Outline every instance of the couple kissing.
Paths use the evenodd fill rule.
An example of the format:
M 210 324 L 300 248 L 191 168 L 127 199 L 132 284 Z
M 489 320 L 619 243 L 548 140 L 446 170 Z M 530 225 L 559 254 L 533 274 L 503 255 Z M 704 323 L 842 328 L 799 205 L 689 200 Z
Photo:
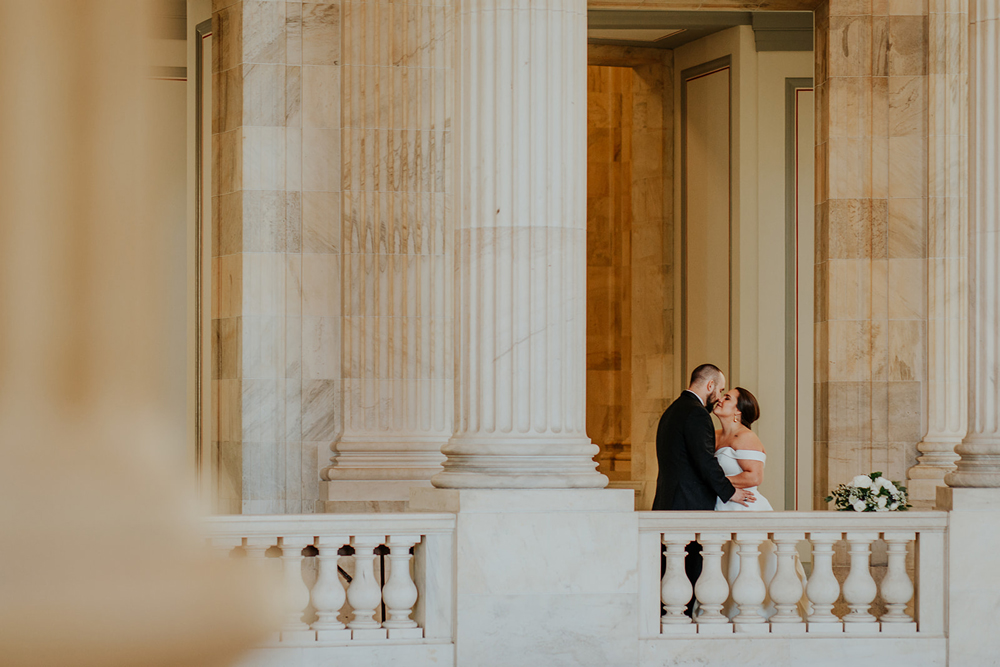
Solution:
M 762 479 L 766 457 L 761 441 L 750 427 L 761 415 L 757 400 L 748 390 L 738 387 L 725 392 L 725 375 L 715 365 L 703 364 L 692 372 L 689 386 L 667 409 L 661 417 L 657 431 L 656 446 L 659 472 L 653 510 L 771 511 L 771 504 L 755 490 Z M 695 541 L 686 545 L 685 570 L 692 585 L 699 579 L 703 565 L 701 545 Z M 759 557 L 763 579 L 768 584 L 776 571 L 777 559 L 773 544 L 766 540 L 761 546 Z M 723 573 L 731 587 L 738 576 L 740 560 L 733 556 L 732 543 L 726 543 L 721 565 Z M 777 611 L 768 596 L 757 613 L 767 619 Z M 737 606 L 730 595 L 723 608 L 723 613 L 731 619 L 737 614 Z M 699 613 L 693 597 L 685 614 L 694 617 Z M 805 582 L 804 570 L 796 558 L 796 571 L 801 581 Z M 808 614 L 808 600 L 804 597 L 800 604 L 800 614 Z M 715 430 L 710 413 L 721 421 L 721 429 Z M 666 565 L 661 556 L 661 574 Z
M 689 387 L 666 409 L 659 422 L 656 439 L 658 478 L 653 510 L 674 510 L 769 511 L 773 508 L 755 489 L 762 479 L 766 456 L 761 441 L 751 429 L 752 423 L 758 419 L 760 411 L 756 398 L 747 390 L 739 387 L 725 392 L 725 377 L 719 368 L 711 364 L 702 364 L 692 372 Z M 710 414 L 719 418 L 722 428 L 716 432 Z

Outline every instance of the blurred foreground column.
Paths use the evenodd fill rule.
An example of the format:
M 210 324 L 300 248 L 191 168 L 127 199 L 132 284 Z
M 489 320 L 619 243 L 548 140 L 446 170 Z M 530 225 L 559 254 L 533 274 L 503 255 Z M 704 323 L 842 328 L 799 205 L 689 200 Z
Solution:
M 167 423 L 164 406 L 172 374 L 184 373 L 184 361 L 164 355 L 163 324 L 171 314 L 164 289 L 170 280 L 184 280 L 185 267 L 167 267 L 160 250 L 163 233 L 143 207 L 143 195 L 157 161 L 143 146 L 144 4 L 130 0 L 0 1 L 0 260 L 0 507 L 4 507 L 1 538 L 0 654 L 5 665 L 223 665 L 260 633 L 262 620 L 254 614 L 259 590 L 222 566 L 202 562 L 194 524 L 193 483 L 183 477 L 184 423 Z

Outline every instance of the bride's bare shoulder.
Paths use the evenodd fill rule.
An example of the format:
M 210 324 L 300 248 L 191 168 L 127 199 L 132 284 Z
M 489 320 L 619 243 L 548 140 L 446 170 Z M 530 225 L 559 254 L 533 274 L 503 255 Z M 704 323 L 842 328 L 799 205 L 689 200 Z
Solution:
M 741 450 L 749 450 L 765 452 L 763 444 L 757 435 L 752 430 L 748 429 L 738 433 L 734 439 L 734 449 Z

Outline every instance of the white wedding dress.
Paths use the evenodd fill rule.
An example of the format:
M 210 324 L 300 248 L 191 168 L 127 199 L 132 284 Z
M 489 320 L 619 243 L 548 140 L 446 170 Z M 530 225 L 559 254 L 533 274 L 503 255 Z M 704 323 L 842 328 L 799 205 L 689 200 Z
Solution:
M 738 460 L 750 460 L 766 462 L 766 455 L 762 452 L 751 450 L 735 450 L 729 446 L 717 449 L 715 455 L 726 476 L 732 476 L 744 472 Z M 777 568 L 777 558 L 774 544 L 769 539 L 761 543 L 759 561 L 762 578 L 768 590 Z M 755 501 L 747 506 L 732 501 L 724 502 L 717 497 L 716 511 L 774 511 L 767 499 L 758 492 L 756 486 L 746 489 L 754 493 Z M 739 573 L 739 556 L 734 554 L 733 543 L 729 542 L 724 545 L 722 568 L 731 589 Z M 768 594 L 757 612 L 767 620 L 777 611 Z M 731 619 L 739 612 L 737 606 L 730 595 L 723 608 L 723 612 Z M 799 606 L 803 619 L 809 612 L 807 598 L 804 594 Z M 805 573 L 800 562 L 796 558 L 796 569 L 804 587 L 806 583 Z
M 743 470 L 738 460 L 752 460 L 764 463 L 767 456 L 762 452 L 751 450 L 735 450 L 730 447 L 723 447 L 716 450 L 715 455 L 726 477 L 741 474 Z M 773 511 L 772 507 L 765 497 L 759 494 L 756 486 L 745 489 L 754 493 L 756 500 L 747 507 L 734 501 L 724 502 L 717 497 L 715 511 Z

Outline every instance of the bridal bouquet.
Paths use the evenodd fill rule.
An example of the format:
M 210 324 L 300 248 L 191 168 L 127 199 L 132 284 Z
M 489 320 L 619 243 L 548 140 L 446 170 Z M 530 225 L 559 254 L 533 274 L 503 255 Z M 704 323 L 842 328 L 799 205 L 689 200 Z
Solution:
M 867 475 L 859 475 L 853 478 L 849 484 L 841 484 L 824 500 L 828 502 L 835 501 L 836 508 L 840 511 L 873 512 L 890 511 L 904 511 L 911 507 L 907 500 L 907 492 L 906 487 L 888 480 L 879 472 L 874 472 Z

